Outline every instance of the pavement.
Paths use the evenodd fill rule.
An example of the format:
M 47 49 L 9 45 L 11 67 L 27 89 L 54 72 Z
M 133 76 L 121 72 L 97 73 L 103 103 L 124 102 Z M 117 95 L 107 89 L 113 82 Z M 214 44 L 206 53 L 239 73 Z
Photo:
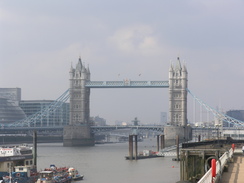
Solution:
M 242 150 L 240 149 L 236 149 L 234 152 L 233 161 L 234 159 L 233 163 L 229 163 L 228 170 L 228 172 L 224 172 L 222 175 L 220 182 L 221 183 L 244 183 L 244 154 L 242 154 Z

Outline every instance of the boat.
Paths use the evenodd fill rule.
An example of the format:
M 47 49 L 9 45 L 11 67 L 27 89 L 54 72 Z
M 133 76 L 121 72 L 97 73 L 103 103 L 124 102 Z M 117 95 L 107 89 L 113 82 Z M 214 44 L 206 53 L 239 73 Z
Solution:
M 39 177 L 36 183 L 53 183 L 54 182 L 53 177 L 53 172 L 51 171 L 40 171 L 39 173 Z
M 80 175 L 76 169 L 72 167 L 59 167 L 59 168 L 52 164 L 51 166 L 50 164 L 50 168 L 45 168 L 44 171 L 39 172 L 39 177 L 36 183 L 69 183 L 73 181 L 83 180 L 84 175 Z
M 82 180 L 83 180 L 84 175 L 80 175 L 79 173 L 75 168 L 71 167 L 68 169 L 69 175 L 73 178 L 71 179 L 75 181 Z
M 14 146 L 3 146 L 1 147 L 0 148 L 0 177 L 2 177 L 3 181 L 7 183 L 13 181 L 11 182 L 22 183 L 34 183 L 37 178 L 36 166 L 35 166 L 33 162 L 33 158 L 32 149 L 30 152 L 30 148 L 25 147 L 25 151 L 22 151 L 22 147 Z
M 27 144 L 25 143 L 17 146 L 15 146 L 18 150 L 19 148 L 19 150 L 22 155 L 25 154 L 32 154 L 32 150 L 33 148 Z

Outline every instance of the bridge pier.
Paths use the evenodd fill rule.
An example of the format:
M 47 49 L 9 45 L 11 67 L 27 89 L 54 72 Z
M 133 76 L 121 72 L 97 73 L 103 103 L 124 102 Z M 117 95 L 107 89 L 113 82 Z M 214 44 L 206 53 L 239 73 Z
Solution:
M 157 152 L 159 152 L 160 149 L 163 149 L 165 147 L 165 142 L 164 142 L 164 135 L 157 135 Z M 159 144 L 161 145 L 159 146 Z M 159 148 L 160 148 L 160 149 Z
M 176 137 L 178 134 L 179 138 L 179 143 L 186 142 L 192 139 L 192 128 L 189 126 L 165 126 L 164 128 L 165 142 L 165 146 L 171 146 L 176 144 Z
M 90 126 L 86 125 L 81 126 L 75 125 L 69 125 L 64 127 L 63 136 L 63 146 L 69 147 L 76 146 L 94 146 L 95 142 L 94 137 L 91 132 Z
M 134 159 L 137 160 L 138 149 L 137 142 L 137 135 L 129 135 L 129 159 L 132 160 Z M 134 137 L 135 145 L 135 158 L 133 155 L 133 139 Z
M 160 135 L 161 139 L 161 149 L 164 149 L 165 147 L 165 136 L 164 135 Z

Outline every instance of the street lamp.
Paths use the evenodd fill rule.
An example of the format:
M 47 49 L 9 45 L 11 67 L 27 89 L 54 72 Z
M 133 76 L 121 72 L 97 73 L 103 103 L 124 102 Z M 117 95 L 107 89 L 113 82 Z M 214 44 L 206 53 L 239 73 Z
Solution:
M 195 137 L 196 135 L 195 142 L 199 141 L 198 140 L 198 136 L 199 134 L 198 129 L 198 125 L 196 125 L 196 132 Z
M 202 126 L 202 133 L 203 131 L 202 136 L 202 140 L 204 140 L 205 134 L 204 136 L 205 132 L 205 129 L 204 131 L 205 127 L 206 126 Z
M 221 124 L 216 124 L 215 127 L 216 125 L 217 133 L 217 139 L 219 140 L 220 135 L 219 132 L 219 127 L 221 127 Z
M 189 140 L 189 132 L 190 124 L 187 124 L 187 143 Z
M 208 141 L 210 138 L 210 131 L 211 127 L 209 125 L 208 130 Z

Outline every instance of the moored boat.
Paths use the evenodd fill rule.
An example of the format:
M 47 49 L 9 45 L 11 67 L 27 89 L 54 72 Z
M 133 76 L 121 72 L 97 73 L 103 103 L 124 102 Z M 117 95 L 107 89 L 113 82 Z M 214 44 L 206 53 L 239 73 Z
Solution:
M 22 147 L 14 146 L 2 146 L 4 147 L 0 147 L 0 175 L 6 183 L 10 182 L 23 183 L 33 183 L 35 182 L 37 178 L 37 174 L 35 165 L 33 163 L 33 156 L 31 148 L 29 148 L 25 147 L 25 153 L 22 153 L 23 151 Z
M 82 180 L 83 180 L 84 175 L 80 175 L 79 173 L 75 168 L 71 167 L 68 169 L 69 175 L 73 178 L 71 179 L 75 181 Z
M 71 167 L 57 167 L 54 165 L 50 165 L 50 168 L 43 169 L 45 170 L 40 172 L 39 173 L 39 177 L 37 181 L 37 183 L 69 183 L 72 181 L 82 180 L 84 176 L 79 174 L 77 170 L 75 168 Z

